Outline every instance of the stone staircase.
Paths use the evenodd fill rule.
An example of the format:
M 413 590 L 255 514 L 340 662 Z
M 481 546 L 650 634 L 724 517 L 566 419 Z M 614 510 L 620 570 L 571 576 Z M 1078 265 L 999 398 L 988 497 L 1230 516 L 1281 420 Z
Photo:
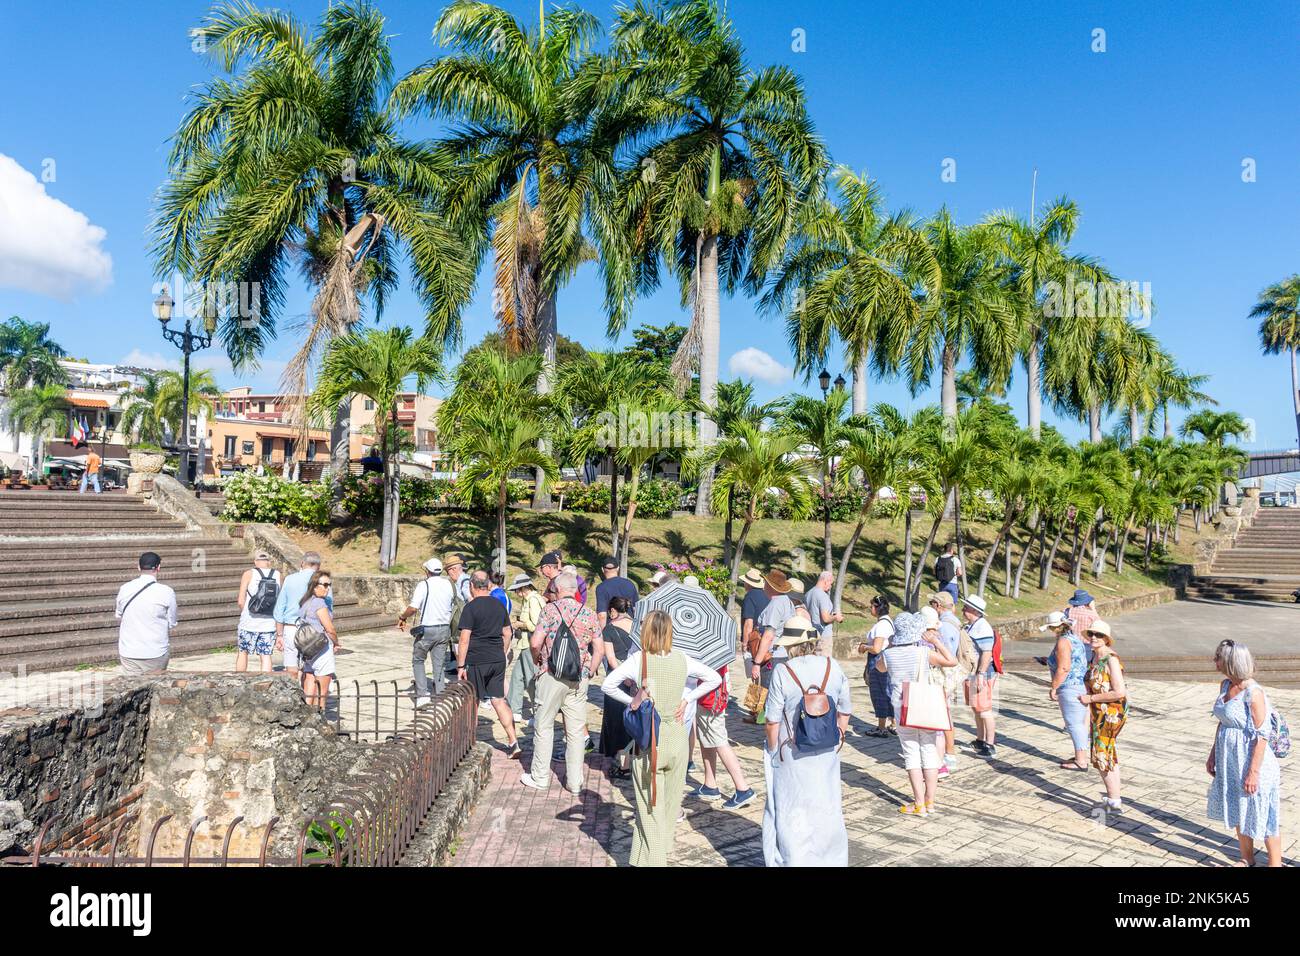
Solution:
M 1123 659 L 1125 675 L 1142 679 L 1213 683 L 1222 680 L 1209 655 L 1191 656 L 1161 656 L 1124 654 Z M 1267 688 L 1300 688 L 1300 651 L 1294 654 L 1257 654 L 1255 679 Z M 1008 656 L 1006 662 L 1008 672 L 1032 676 L 1048 680 L 1048 669 L 1026 656 Z M 1046 656 L 1051 652 L 1050 642 L 1034 640 L 1032 654 Z
M 1209 574 L 1193 577 L 1186 588 L 1187 599 L 1254 601 L 1294 601 L 1293 593 L 1300 587 L 1300 509 L 1282 508 L 1260 508 L 1250 526 L 1240 532 L 1231 548 L 1219 549 Z
M 20 665 L 30 671 L 73 668 L 80 665 L 117 661 L 118 628 L 113 612 L 119 585 L 137 575 L 138 554 L 149 549 L 163 557 L 159 580 L 176 589 L 179 625 L 172 633 L 172 656 L 234 645 L 239 614 L 234 596 L 243 570 L 252 562 L 242 543 L 230 538 L 206 538 L 136 497 L 121 492 L 82 496 L 70 491 L 0 491 L 0 672 L 14 673 Z M 341 635 L 384 629 L 392 624 L 392 616 L 349 601 L 336 601 L 336 619 Z

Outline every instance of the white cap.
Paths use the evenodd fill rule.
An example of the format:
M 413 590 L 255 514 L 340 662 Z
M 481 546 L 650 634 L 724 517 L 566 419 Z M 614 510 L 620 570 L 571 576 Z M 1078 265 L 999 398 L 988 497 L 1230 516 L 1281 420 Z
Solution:
M 682 579 L 682 583 L 687 586 L 694 587 L 699 587 L 699 578 L 693 575 L 688 575 Z
M 441 574 L 443 571 L 443 565 L 440 559 L 435 558 L 431 558 L 425 562 L 423 566 L 425 570 L 433 574 Z
M 1056 610 L 1051 612 L 1048 616 L 1046 624 L 1040 626 L 1039 630 L 1044 631 L 1070 623 L 1062 611 Z
M 920 615 L 926 629 L 937 629 L 939 625 L 940 621 L 938 613 L 933 607 L 926 605 L 920 609 Z

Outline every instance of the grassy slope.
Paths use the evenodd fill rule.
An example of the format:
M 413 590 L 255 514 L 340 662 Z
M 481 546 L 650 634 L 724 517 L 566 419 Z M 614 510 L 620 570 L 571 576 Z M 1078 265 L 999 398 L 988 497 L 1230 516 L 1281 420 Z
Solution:
M 509 516 L 511 570 L 532 570 L 541 554 L 556 546 L 589 577 L 610 545 L 606 518 L 598 515 L 514 510 Z M 896 603 L 901 596 L 904 550 L 904 524 L 883 520 L 868 523 L 851 564 L 844 598 L 849 627 L 856 629 L 864 623 L 870 596 L 883 592 Z M 689 518 L 635 521 L 629 575 L 644 586 L 656 562 L 721 560 L 722 520 Z M 452 551 L 487 559 L 494 545 L 493 518 L 448 511 L 401 523 L 397 572 L 413 573 L 425 559 Z M 821 523 L 768 520 L 754 526 L 747 542 L 744 567 L 781 568 L 810 582 L 821 565 Z M 1057 570 L 1047 591 L 1037 590 L 1036 554 L 1031 556 L 1022 581 L 1021 599 L 1014 601 L 1003 595 L 1002 555 L 990 573 L 986 594 L 993 618 L 1010 618 L 1061 606 L 1074 589 L 1067 581 L 1068 542 L 1063 540 L 1057 556 Z M 326 535 L 292 530 L 287 532 L 301 544 L 326 554 L 329 570 L 339 573 L 375 573 L 378 538 L 373 529 L 347 528 Z M 1123 576 L 1116 576 L 1112 563 L 1099 581 L 1085 571 L 1082 583 L 1099 598 L 1137 594 L 1163 584 L 1165 565 L 1154 559 L 1150 576 L 1141 572 L 1141 548 L 1131 546 Z M 992 525 L 966 522 L 967 579 L 973 592 L 987 547 L 998 530 Z M 1187 518 L 1182 529 L 1180 546 L 1172 546 L 1171 561 L 1190 561 L 1195 538 Z M 833 526 L 836 565 L 853 526 L 838 523 Z M 930 524 L 928 519 L 914 523 L 914 561 L 918 555 Z M 944 523 L 928 562 L 931 571 L 941 543 L 952 534 L 952 524 Z M 1012 561 L 1018 560 L 1022 543 L 1018 540 Z M 933 574 L 927 573 L 926 586 L 933 587 Z

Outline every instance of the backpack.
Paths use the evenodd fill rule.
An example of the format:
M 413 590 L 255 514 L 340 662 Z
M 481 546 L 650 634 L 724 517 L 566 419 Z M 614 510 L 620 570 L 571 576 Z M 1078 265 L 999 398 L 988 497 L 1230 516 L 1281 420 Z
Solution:
M 327 634 L 313 624 L 303 623 L 298 628 L 294 640 L 300 662 L 309 663 L 313 661 L 325 651 L 330 642 Z
M 1000 675 L 1004 673 L 1003 643 L 1003 639 L 999 629 L 993 628 L 994 640 L 991 653 L 991 661 L 995 672 Z
M 557 614 L 560 619 L 552 644 L 548 664 L 551 675 L 558 679 L 574 683 L 580 679 L 582 670 L 580 649 L 568 622 L 564 620 L 562 612 L 557 606 Z
M 1277 759 L 1282 759 L 1288 756 L 1291 750 L 1291 741 L 1289 727 L 1285 719 L 1277 710 L 1270 708 L 1269 746 Z
M 941 585 L 945 585 L 956 577 L 955 564 L 951 556 L 943 555 L 938 558 L 936 565 L 936 576 Z
M 717 688 L 700 698 L 698 702 L 699 706 L 708 712 L 715 715 L 725 713 L 728 704 L 729 696 L 727 681 L 727 668 L 725 664 L 718 672 L 722 680 Z
M 453 604 L 449 627 L 450 639 L 453 645 L 458 641 L 460 629 L 459 625 L 462 613 L 465 607 L 467 602 L 464 601 L 456 584 L 452 582 L 453 598 Z
M 802 696 L 796 714 L 792 737 L 794 747 L 800 751 L 809 754 L 823 753 L 839 746 L 840 738 L 837 722 L 838 715 L 836 705 L 824 691 L 831 675 L 831 661 L 828 657 L 824 678 L 820 685 L 811 685 L 805 689 L 788 662 L 783 665 L 800 690 Z
M 657 743 L 661 719 L 647 688 L 647 653 L 642 649 L 641 654 L 640 680 L 639 689 L 625 709 L 622 717 L 624 729 L 640 753 L 649 753 L 650 807 L 656 806 L 657 798 Z
M 959 641 L 957 654 L 958 664 L 966 674 L 973 674 L 977 668 L 979 656 L 978 652 L 966 628 L 962 627 L 959 631 Z
M 267 617 L 274 613 L 279 588 L 274 569 L 263 575 L 260 569 L 256 569 L 260 578 L 256 591 L 249 599 L 246 606 L 250 616 Z

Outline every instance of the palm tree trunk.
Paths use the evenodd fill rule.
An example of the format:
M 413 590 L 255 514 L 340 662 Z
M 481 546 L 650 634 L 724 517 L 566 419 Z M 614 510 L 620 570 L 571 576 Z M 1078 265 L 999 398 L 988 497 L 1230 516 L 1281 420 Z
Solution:
M 913 520 L 911 496 L 909 491 L 905 504 L 905 552 L 904 559 L 905 563 L 904 602 L 911 593 L 913 570 Z
M 507 532 L 506 519 L 508 504 L 508 479 L 502 478 L 499 489 L 497 507 L 497 559 L 500 565 L 492 570 L 500 570 L 504 574 L 508 567 Z
M 1080 583 L 1084 541 L 1082 537 L 1078 521 L 1076 517 L 1074 532 L 1074 542 L 1071 552 L 1071 562 L 1070 581 L 1074 586 L 1078 587 Z
M 701 248 L 699 285 L 698 290 L 702 320 L 700 350 L 700 401 L 710 408 L 715 404 L 720 353 L 720 310 L 717 236 L 711 235 L 705 238 Z M 711 515 L 711 492 L 715 468 L 711 465 L 701 472 L 695 514 L 703 518 Z M 706 449 L 717 440 L 717 425 L 705 416 L 700 423 L 700 442 Z
M 541 372 L 537 381 L 537 391 L 539 395 L 547 395 L 551 392 L 557 365 L 557 338 L 558 332 L 557 305 L 553 295 L 544 295 L 538 307 L 538 347 L 543 359 Z M 532 504 L 535 510 L 549 510 L 552 506 L 551 493 L 542 468 L 535 468 L 535 487 Z M 548 456 L 551 452 L 551 440 L 547 436 L 539 441 L 540 448 Z
M 1015 510 L 1008 509 L 1007 513 L 983 566 L 978 581 L 977 592 L 982 598 L 984 594 L 989 574 L 994 563 L 999 549 L 1009 532 L 1011 526 L 1016 518 Z M 1010 553 L 1010 542 L 1007 541 L 1007 575 L 1009 583 L 1010 571 L 1009 557 Z
M 966 570 L 966 558 L 964 552 L 964 543 L 962 531 L 960 508 L 960 486 L 955 486 L 953 493 L 953 512 L 955 524 L 955 537 L 959 562 L 961 569 L 961 591 L 964 595 L 969 592 Z
M 832 538 L 831 525 L 832 521 L 831 508 L 832 501 L 831 496 L 831 485 L 829 473 L 829 468 L 824 468 L 822 480 L 823 510 L 823 541 L 824 555 L 823 570 L 831 571 L 833 562 L 832 547 Z
M 1045 590 L 1049 585 L 1053 569 L 1055 556 L 1065 531 L 1065 522 L 1062 520 L 1050 549 L 1046 554 L 1041 556 L 1039 590 Z
M 611 555 L 620 555 L 620 538 L 618 516 L 618 481 L 621 468 L 612 453 L 609 457 L 611 470 L 610 491 L 610 525 L 612 545 Z
M 392 525 L 391 520 L 392 498 L 392 487 L 390 471 L 390 457 L 386 441 L 382 449 L 383 463 L 383 497 L 380 534 L 379 567 L 381 571 L 388 571 L 390 565 Z
M 1143 568 L 1144 572 L 1149 571 L 1150 567 L 1150 561 L 1153 539 L 1153 532 L 1152 525 L 1149 521 L 1146 527 L 1144 549 Z
M 1024 570 L 1027 564 L 1027 560 L 1034 543 L 1036 537 L 1035 533 L 1040 525 L 1045 524 L 1040 515 L 1035 514 L 1029 527 L 1023 551 L 1020 557 L 1011 589 L 1012 598 L 1018 598 L 1020 594 L 1021 582 Z M 1042 535 L 1037 535 L 1040 539 Z M 1042 546 L 1040 542 L 1040 550 Z
M 743 557 L 744 549 L 747 538 L 755 517 L 757 505 L 757 494 L 752 494 L 749 500 L 741 532 L 737 540 L 735 554 L 730 573 L 730 584 L 727 610 L 729 615 L 734 612 L 736 601 L 735 597 L 738 585 L 739 575 L 739 570 Z
M 337 406 L 331 429 L 331 449 L 330 453 L 331 485 L 330 519 L 332 523 L 346 522 L 350 517 L 342 503 L 344 493 L 343 480 L 349 471 L 350 455 L 350 445 L 351 397 L 347 397 Z
M 952 503 L 953 499 L 953 492 L 951 489 L 945 497 L 944 505 L 936 514 L 915 570 L 914 580 L 912 589 L 905 597 L 907 610 L 914 610 L 919 597 L 929 554 L 932 548 L 945 513 Z
M 1141 431 L 1139 411 L 1136 405 L 1129 405 L 1129 411 L 1130 433 L 1130 446 L 1136 446 L 1140 439 L 1140 431 Z
M 1173 527 L 1174 543 L 1176 545 L 1180 543 L 1181 517 L 1185 507 L 1181 503 L 1176 507 Z
M 1172 433 L 1168 401 L 1162 403 L 1163 407 L 1163 432 L 1164 438 L 1168 439 L 1172 437 Z
M 848 542 L 842 553 L 833 593 L 833 606 L 836 611 L 841 610 L 841 602 L 849 565 L 867 519 L 876 500 L 876 494 L 873 490 L 868 495 L 859 514 L 859 518 Z
M 389 537 L 389 568 L 397 564 L 400 518 L 400 462 L 394 462 L 393 468 L 394 472 L 392 482 L 392 506 L 390 518 L 391 526 Z
M 957 407 L 956 374 L 957 354 L 955 346 L 951 343 L 945 342 L 942 359 L 941 401 L 943 417 L 946 423 L 955 422 L 957 415 Z
M 1123 573 L 1123 568 L 1130 530 L 1127 521 L 1125 526 L 1120 529 L 1116 544 L 1115 563 L 1117 575 Z
M 636 508 L 639 489 L 640 467 L 635 467 L 632 472 L 629 488 L 629 500 L 625 516 L 623 530 L 622 550 L 619 556 L 620 575 L 626 576 L 630 546 L 630 532 Z
M 734 504 L 734 487 L 728 489 L 727 510 L 724 522 L 723 552 L 724 558 L 724 565 L 730 566 L 734 548 L 733 536 Z
M 857 415 L 863 415 L 867 413 L 868 385 L 868 353 L 864 351 L 863 358 L 853 367 L 852 396 L 852 414 Z
M 1027 384 L 1027 427 L 1035 442 L 1041 438 L 1041 406 L 1042 398 L 1040 365 L 1041 329 L 1035 325 L 1026 358 Z

